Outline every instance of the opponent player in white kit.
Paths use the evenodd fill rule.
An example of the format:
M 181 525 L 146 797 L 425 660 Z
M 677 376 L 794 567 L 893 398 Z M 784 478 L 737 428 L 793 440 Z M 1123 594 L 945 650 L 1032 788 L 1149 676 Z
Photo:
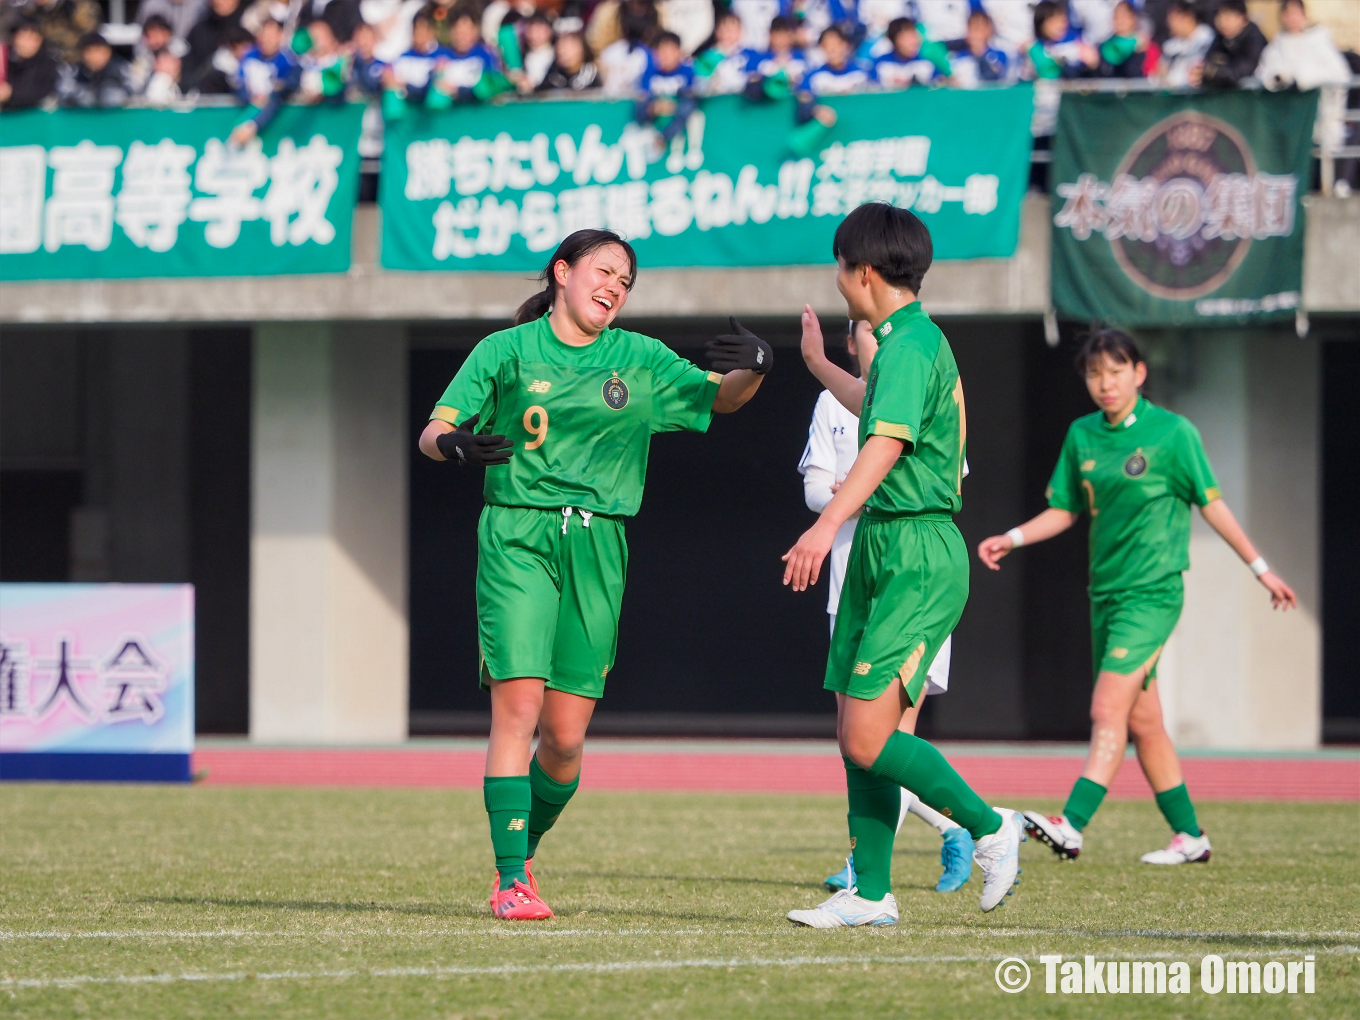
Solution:
M 823 510 L 846 477 L 858 453 L 858 417 L 838 401 L 828 390 L 822 391 L 815 406 L 808 441 L 799 464 L 807 506 L 817 514 Z M 920 801 L 911 791 L 903 789 L 898 829 L 910 812 L 936 828 L 943 837 L 941 860 L 944 870 L 935 891 L 956 892 L 970 878 L 975 844 L 969 832 Z M 837 532 L 829 559 L 830 565 L 828 610 L 832 632 L 856 524 L 857 516 L 846 521 Z M 866 378 L 878 345 L 868 322 L 850 323 L 846 344 L 851 356 L 858 359 L 861 378 Z M 952 635 L 944 644 L 929 668 L 925 691 L 930 695 L 947 691 L 952 642 Z M 854 884 L 852 857 L 844 869 L 824 881 L 831 891 L 847 888 Z M 922 700 L 905 714 L 900 729 L 913 733 Z

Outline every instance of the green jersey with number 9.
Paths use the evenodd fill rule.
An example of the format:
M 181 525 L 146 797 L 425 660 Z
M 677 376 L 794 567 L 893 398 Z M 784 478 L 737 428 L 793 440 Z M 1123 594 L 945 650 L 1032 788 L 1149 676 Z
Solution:
M 653 337 L 610 327 L 588 346 L 571 346 L 557 339 L 546 315 L 534 321 L 492 334 L 477 344 L 438 402 L 430 417 L 457 425 L 480 413 L 478 432 L 506 435 L 515 445 L 509 464 L 486 469 L 484 497 L 492 505 L 548 509 L 573 508 L 613 516 L 635 516 L 642 498 L 651 434 L 668 431 L 706 431 L 712 418 L 712 405 L 722 378 L 682 358 Z

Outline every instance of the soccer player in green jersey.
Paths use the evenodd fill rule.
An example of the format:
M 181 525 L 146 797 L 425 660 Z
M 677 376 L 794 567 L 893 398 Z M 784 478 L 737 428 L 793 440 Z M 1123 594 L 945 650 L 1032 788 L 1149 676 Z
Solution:
M 1090 516 L 1089 562 L 1094 688 L 1091 711 L 1092 731 L 1087 763 L 1059 816 L 1025 811 L 1027 831 L 1067 860 L 1079 856 L 1085 829 L 1118 771 L 1130 736 L 1158 805 L 1174 834 L 1169 846 L 1142 856 L 1144 863 L 1169 865 L 1208 861 L 1212 847 L 1198 823 L 1173 744 L 1165 730 L 1156 681 L 1158 659 L 1180 616 L 1183 598 L 1182 572 L 1189 568 L 1190 505 L 1198 505 L 1205 520 L 1236 551 L 1268 591 L 1274 609 L 1296 607 L 1294 591 L 1267 566 L 1223 500 L 1197 430 L 1187 419 L 1154 405 L 1140 395 L 1148 369 L 1136 344 L 1126 333 L 1108 328 L 1091 336 L 1078 353 L 1077 366 L 1099 411 L 1074 421 L 1067 434 L 1047 492 L 1049 508 L 1021 526 L 979 543 L 978 556 L 992 570 L 1014 548 L 1052 538 L 1071 527 L 1081 512 Z
M 490 895 L 494 916 L 508 921 L 553 917 L 540 895 L 528 861 L 577 788 L 587 725 L 614 661 L 628 553 L 623 524 L 639 510 L 651 435 L 662 431 L 706 430 L 714 413 L 734 412 L 752 397 L 773 360 L 770 346 L 732 320 L 733 332 L 707 345 L 716 372 L 706 372 L 650 337 L 612 327 L 637 277 L 636 253 L 617 235 L 607 230 L 580 230 L 564 239 L 541 275 L 546 288 L 520 306 L 513 328 L 491 334 L 475 347 L 436 405 L 418 445 L 432 459 L 486 465 L 483 511 L 478 528 L 477 602 L 481 684 L 490 691 L 492 714 L 484 787 L 497 872 Z
M 1003 902 L 1016 885 L 1021 827 L 1017 814 L 989 807 L 929 743 L 898 727 L 923 697 L 928 668 L 961 617 L 968 593 L 968 554 L 952 516 L 959 511 L 967 432 L 963 390 L 950 344 L 916 299 L 933 252 L 929 231 L 912 212 L 872 202 L 849 213 L 835 233 L 836 282 L 852 319 L 868 319 L 880 346 L 866 382 L 829 362 L 811 307 L 803 312 L 803 355 L 811 371 L 844 407 L 858 414 L 860 450 L 848 475 L 817 521 L 785 556 L 784 582 L 800 592 L 816 581 L 840 526 L 863 508 L 850 552 L 823 686 L 837 696 L 837 733 L 847 775 L 849 833 L 856 883 L 812 909 L 790 911 L 790 921 L 814 927 L 896 924 L 899 909 L 891 892 L 891 858 L 903 787 L 971 833 L 984 879 L 981 906 L 987 912 Z

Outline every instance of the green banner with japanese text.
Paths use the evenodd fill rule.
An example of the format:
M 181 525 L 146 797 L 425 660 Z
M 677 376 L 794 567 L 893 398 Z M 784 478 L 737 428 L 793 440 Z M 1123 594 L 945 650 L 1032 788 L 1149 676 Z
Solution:
M 282 108 L 259 137 L 240 147 L 226 140 L 243 118 L 241 109 L 38 111 L 0 113 L 0 280 L 31 280 L 233 276 L 341 272 L 350 267 L 352 222 L 358 184 L 358 144 L 362 105 L 337 107 L 293 106 Z
M 843 216 L 864 201 L 886 201 L 916 211 L 931 230 L 937 260 L 1011 256 L 1017 246 L 1021 202 L 1028 182 L 1032 91 L 1028 86 L 989 90 L 920 89 L 828 99 L 838 118 L 830 131 L 796 123 L 793 100 L 753 103 L 737 96 L 705 100 L 668 148 L 653 127 L 636 124 L 631 102 L 547 100 L 413 112 L 388 125 L 380 195 L 383 217 L 381 264 L 387 269 L 536 271 L 561 238 L 582 227 L 609 227 L 633 242 L 644 267 L 800 265 L 830 263 L 832 234 Z
M 1305 222 L 1302 201 L 1309 185 L 1311 141 L 1318 93 L 1234 91 L 1210 93 L 1064 94 L 1060 108 L 1052 162 L 1052 300 L 1059 315 L 1128 327 L 1236 325 L 1294 317 L 1301 301 Z

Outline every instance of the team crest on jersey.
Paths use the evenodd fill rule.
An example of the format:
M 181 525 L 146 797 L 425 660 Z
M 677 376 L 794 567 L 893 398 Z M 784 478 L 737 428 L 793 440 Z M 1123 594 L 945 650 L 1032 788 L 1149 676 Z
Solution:
M 1127 477 L 1134 478 L 1138 478 L 1147 472 L 1148 464 L 1147 458 L 1142 454 L 1141 448 L 1126 460 L 1123 469 Z
M 627 385 L 615 374 L 603 384 L 602 397 L 607 406 L 615 410 L 620 410 L 626 406 L 629 400 L 629 391 Z

